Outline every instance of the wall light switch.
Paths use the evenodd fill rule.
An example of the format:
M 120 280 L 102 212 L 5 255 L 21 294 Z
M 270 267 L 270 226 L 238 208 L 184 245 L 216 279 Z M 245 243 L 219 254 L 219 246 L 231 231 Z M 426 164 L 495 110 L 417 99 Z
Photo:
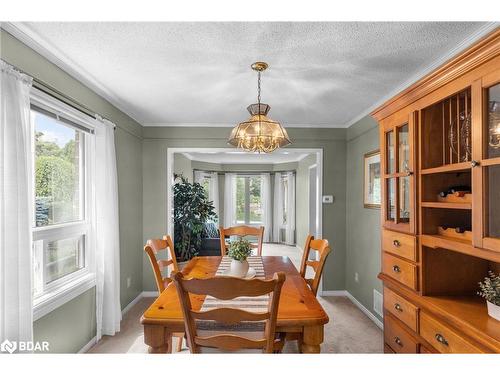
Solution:
M 323 195 L 322 200 L 323 203 L 330 204 L 334 202 L 334 198 L 333 195 Z

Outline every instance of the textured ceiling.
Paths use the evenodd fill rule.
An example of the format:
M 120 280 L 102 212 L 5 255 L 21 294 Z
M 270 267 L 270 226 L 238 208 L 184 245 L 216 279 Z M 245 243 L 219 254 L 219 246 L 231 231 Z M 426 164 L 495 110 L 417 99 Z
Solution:
M 284 150 L 279 149 L 274 152 L 269 154 L 250 153 L 243 151 L 207 152 L 194 152 L 182 153 L 187 157 L 192 160 L 221 164 L 272 164 L 294 162 L 301 160 L 306 157 L 308 153 L 296 151 L 292 149 Z
M 94 83 L 106 97 L 143 125 L 203 125 L 220 126 L 234 124 L 247 118 L 246 106 L 256 101 L 256 75 L 249 67 L 252 62 L 262 59 L 271 65 L 263 75 L 262 101 L 271 105 L 270 117 L 286 125 L 305 126 L 346 126 L 403 85 L 416 78 L 437 60 L 447 56 L 460 45 L 486 27 L 483 23 L 220 23 L 29 23 L 17 24 L 41 46 L 88 82 Z

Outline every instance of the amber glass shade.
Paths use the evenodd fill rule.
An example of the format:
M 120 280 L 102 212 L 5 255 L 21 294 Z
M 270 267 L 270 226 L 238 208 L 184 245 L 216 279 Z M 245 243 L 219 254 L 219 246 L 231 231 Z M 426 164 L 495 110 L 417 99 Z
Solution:
M 229 138 L 228 143 L 234 146 L 250 152 L 262 152 L 267 153 L 272 152 L 278 148 L 283 147 L 291 143 L 286 130 L 277 122 L 267 117 L 270 107 L 266 104 L 261 103 L 259 108 L 259 104 L 252 104 L 247 109 L 251 115 L 250 119 L 237 125 L 232 131 Z

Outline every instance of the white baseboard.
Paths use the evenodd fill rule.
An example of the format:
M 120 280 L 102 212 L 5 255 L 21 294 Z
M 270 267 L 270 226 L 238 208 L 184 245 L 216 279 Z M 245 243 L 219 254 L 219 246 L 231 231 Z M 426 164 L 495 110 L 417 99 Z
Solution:
M 91 340 L 78 351 L 77 354 L 82 354 L 87 352 L 91 347 L 95 345 L 97 341 L 97 337 L 95 335 Z
M 320 294 L 320 296 L 347 296 L 347 293 L 349 293 L 345 290 L 323 290 Z
M 122 316 L 126 313 L 137 303 L 143 298 L 143 292 L 141 292 L 122 310 Z
M 143 291 L 142 293 L 142 297 L 158 297 L 159 295 L 157 291 Z
M 353 304 L 357 307 L 371 320 L 381 329 L 383 329 L 383 322 L 362 304 L 353 296 L 349 292 L 345 290 L 332 290 L 330 291 L 322 291 L 321 296 L 344 296 L 348 297 Z

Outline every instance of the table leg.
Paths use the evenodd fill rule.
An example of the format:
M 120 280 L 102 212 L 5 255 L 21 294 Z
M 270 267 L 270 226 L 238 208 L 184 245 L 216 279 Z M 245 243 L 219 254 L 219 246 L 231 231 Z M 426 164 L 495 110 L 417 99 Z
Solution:
M 157 325 L 144 325 L 144 341 L 149 347 L 149 353 L 172 353 L 172 333 L 167 331 L 163 326 Z
M 323 325 L 319 325 L 315 326 L 305 326 L 303 330 L 301 349 L 302 353 L 320 353 L 320 345 L 323 341 L 324 329 Z

